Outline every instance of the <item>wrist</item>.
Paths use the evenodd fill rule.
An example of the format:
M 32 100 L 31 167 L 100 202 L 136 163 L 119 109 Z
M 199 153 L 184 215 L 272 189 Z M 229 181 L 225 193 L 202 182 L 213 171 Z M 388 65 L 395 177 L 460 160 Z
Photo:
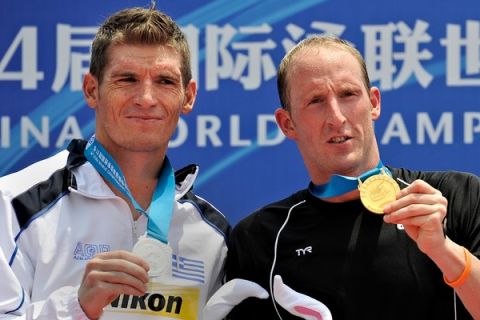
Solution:
M 80 304 L 79 300 L 78 299 L 73 299 L 73 302 L 72 300 L 69 307 L 72 317 L 72 319 L 77 320 L 91 320 L 93 319 L 89 318 L 85 312 Z
M 92 313 L 87 310 L 86 310 L 80 301 L 80 297 L 78 297 L 77 302 L 78 307 L 80 310 L 80 312 L 85 316 L 82 318 L 78 318 L 78 320 L 99 320 L 103 313 L 103 309 L 100 313 L 94 314 L 90 314 Z
M 443 276 L 444 282 L 448 285 L 453 288 L 457 288 L 463 285 L 468 278 L 471 272 L 472 264 L 472 256 L 471 254 L 466 248 L 462 247 L 464 255 L 465 263 L 464 269 L 463 270 L 459 277 L 455 278 L 457 279 L 449 280 L 445 275 L 445 273 Z

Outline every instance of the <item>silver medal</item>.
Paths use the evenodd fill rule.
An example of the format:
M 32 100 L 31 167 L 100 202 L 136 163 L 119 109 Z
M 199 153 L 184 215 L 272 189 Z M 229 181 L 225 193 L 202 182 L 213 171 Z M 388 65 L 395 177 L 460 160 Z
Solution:
M 147 261 L 150 265 L 150 269 L 148 273 L 150 277 L 164 277 L 170 278 L 172 274 L 172 250 L 170 246 L 156 239 L 149 237 L 145 236 L 141 236 L 135 245 L 132 251 L 137 255 L 141 257 Z

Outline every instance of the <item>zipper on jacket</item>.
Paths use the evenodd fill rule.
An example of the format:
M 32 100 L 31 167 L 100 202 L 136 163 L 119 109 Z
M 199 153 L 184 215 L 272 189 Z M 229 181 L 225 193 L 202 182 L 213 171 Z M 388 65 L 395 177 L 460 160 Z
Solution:
M 132 218 L 132 234 L 133 244 L 131 245 L 135 245 L 135 244 L 138 240 L 139 236 L 137 230 L 137 220 L 133 220 Z

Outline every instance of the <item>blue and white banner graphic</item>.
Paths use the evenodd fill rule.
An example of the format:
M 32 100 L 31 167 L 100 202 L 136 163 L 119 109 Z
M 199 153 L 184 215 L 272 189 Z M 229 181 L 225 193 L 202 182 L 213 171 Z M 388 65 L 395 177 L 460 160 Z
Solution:
M 316 0 L 283 1 L 279 0 L 192 0 L 188 1 L 157 1 L 158 8 L 170 15 L 181 25 L 191 45 L 193 73 L 198 82 L 199 94 L 193 112 L 182 118 L 171 141 L 168 155 L 176 169 L 193 162 L 200 165 L 200 174 L 194 190 L 224 212 L 232 224 L 262 205 L 287 196 L 298 189 L 307 187 L 309 181 L 301 159 L 293 142 L 287 140 L 277 128 L 273 114 L 279 103 L 276 90 L 276 70 L 284 53 L 300 40 L 313 33 L 334 33 L 352 42 L 365 57 L 372 82 L 382 90 L 382 116 L 375 126 L 383 162 L 388 165 L 437 170 L 455 169 L 480 174 L 480 2 L 476 0 L 442 1 L 433 0 L 392 2 L 388 1 Z M 17 1 L 1 0 L 0 12 L 0 175 L 11 173 L 33 162 L 51 155 L 64 148 L 72 137 L 89 138 L 94 132 L 94 112 L 85 105 L 81 90 L 82 76 L 88 70 L 91 41 L 100 23 L 113 12 L 131 6 L 149 7 L 150 0 Z

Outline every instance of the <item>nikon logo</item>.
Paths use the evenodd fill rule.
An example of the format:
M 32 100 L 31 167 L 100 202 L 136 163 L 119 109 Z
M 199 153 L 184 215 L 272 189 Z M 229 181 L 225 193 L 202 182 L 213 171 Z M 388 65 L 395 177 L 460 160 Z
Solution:
M 148 293 L 142 296 L 121 295 L 111 303 L 111 307 L 116 308 L 135 310 L 141 310 L 157 312 L 162 312 L 169 313 L 180 314 L 183 300 L 181 296 L 164 296 L 158 293 Z

